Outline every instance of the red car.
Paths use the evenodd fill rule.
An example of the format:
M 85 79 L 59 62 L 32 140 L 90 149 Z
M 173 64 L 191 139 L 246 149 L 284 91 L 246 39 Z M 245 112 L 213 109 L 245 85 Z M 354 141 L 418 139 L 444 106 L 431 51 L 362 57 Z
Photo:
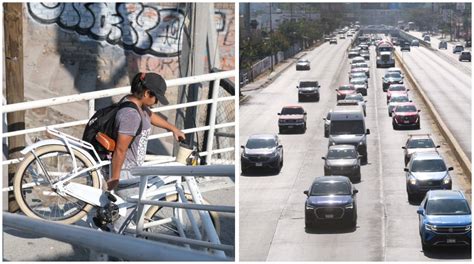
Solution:
M 337 95 L 337 100 L 341 100 L 345 99 L 345 96 L 349 94 L 356 94 L 356 90 L 354 86 L 352 85 L 343 85 L 336 89 Z
M 417 109 L 414 103 L 408 102 L 396 106 L 392 112 L 392 123 L 393 129 L 398 129 L 404 127 L 413 127 L 416 129 L 420 129 L 420 118 L 419 114 L 420 110 Z
M 404 95 L 408 96 L 408 93 L 409 89 L 408 89 L 403 85 L 399 84 L 391 84 L 388 89 L 387 92 L 386 96 L 387 98 L 387 105 L 389 102 L 391 97 L 394 96 L 399 96 Z

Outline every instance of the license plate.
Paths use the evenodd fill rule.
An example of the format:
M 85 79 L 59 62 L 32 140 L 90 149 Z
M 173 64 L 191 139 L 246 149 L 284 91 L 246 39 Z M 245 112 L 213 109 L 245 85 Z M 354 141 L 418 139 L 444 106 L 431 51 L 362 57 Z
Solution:
M 256 165 L 256 167 L 260 167 L 264 165 L 261 163 L 256 163 L 255 167 Z
M 449 239 L 448 237 L 447 242 L 447 243 L 452 244 L 452 243 L 456 243 L 456 239 Z
M 291 125 L 289 126 L 287 127 L 289 128 L 293 128 L 295 126 Z
M 402 121 L 406 124 L 411 123 L 409 122 L 411 121 L 407 120 Z
M 332 214 L 327 214 L 326 213 L 325 218 L 330 219 L 334 218 L 334 215 Z

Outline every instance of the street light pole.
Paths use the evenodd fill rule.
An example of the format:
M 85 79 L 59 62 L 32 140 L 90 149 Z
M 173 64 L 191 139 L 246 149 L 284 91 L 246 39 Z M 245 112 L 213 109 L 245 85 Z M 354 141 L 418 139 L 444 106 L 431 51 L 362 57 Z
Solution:
M 273 37 L 272 20 L 272 3 L 269 3 L 269 7 L 270 25 L 270 43 L 271 61 L 271 69 L 272 73 L 274 71 L 273 62 Z

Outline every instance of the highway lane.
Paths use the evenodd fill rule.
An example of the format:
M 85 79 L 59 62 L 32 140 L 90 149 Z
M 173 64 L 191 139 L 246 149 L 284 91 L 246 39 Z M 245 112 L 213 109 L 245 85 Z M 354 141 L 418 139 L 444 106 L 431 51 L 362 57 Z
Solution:
M 349 66 L 345 50 L 350 42 L 346 41 L 336 46 L 325 44 L 306 55 L 312 63 L 312 70 L 308 72 L 296 72 L 293 67 L 283 73 L 273 84 L 262 90 L 249 93 L 249 99 L 240 106 L 240 142 L 244 145 L 249 135 L 256 133 L 278 133 L 277 114 L 283 105 L 297 104 L 297 92 L 295 88 L 298 80 L 311 76 L 321 82 L 321 100 L 317 103 L 301 103 L 308 113 L 308 128 L 305 134 L 280 135 L 285 153 L 283 170 L 277 175 L 261 171 L 240 177 L 240 261 L 265 260 L 269 261 L 292 260 L 322 261 L 326 260 L 349 261 L 417 260 L 470 258 L 470 253 L 463 250 L 442 250 L 435 254 L 424 254 L 421 249 L 417 227 L 416 205 L 410 205 L 407 200 L 403 168 L 403 153 L 401 147 L 408 133 L 431 132 L 437 143 L 443 145 L 441 152 L 448 157 L 448 164 L 455 166 L 454 179 L 454 189 L 465 184 L 464 177 L 458 164 L 450 158 L 448 147 L 435 127 L 423 106 L 421 114 L 422 122 L 420 131 L 393 131 L 387 111 L 381 78 L 385 70 L 375 68 L 375 52 L 371 50 L 371 75 L 367 100 L 367 127 L 372 130 L 368 138 L 369 163 L 362 167 L 362 181 L 354 185 L 359 189 L 358 200 L 358 222 L 356 230 L 340 229 L 336 227 L 312 230 L 304 230 L 304 190 L 308 189 L 314 177 L 323 175 L 323 162 L 321 158 L 327 151 L 327 139 L 323 137 L 323 117 L 336 103 L 335 87 L 348 82 L 347 73 Z M 413 95 L 413 101 L 418 102 L 417 96 Z
M 401 52 L 397 50 L 402 57 L 406 65 L 416 80 L 423 88 L 426 94 L 437 109 L 443 120 L 458 141 L 466 155 L 471 159 L 472 134 L 471 125 L 472 120 L 471 113 L 472 95 L 471 91 L 472 89 L 471 84 L 472 80 L 470 72 L 468 73 L 439 56 L 434 52 L 422 47 L 413 47 L 410 52 Z

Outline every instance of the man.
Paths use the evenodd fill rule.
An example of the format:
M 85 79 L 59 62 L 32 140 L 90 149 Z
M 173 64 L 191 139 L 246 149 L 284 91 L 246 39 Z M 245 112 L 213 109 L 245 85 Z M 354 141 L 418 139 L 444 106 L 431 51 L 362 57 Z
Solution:
M 164 95 L 167 88 L 165 80 L 158 74 L 151 72 L 146 73 L 139 73 L 134 76 L 131 86 L 131 94 L 124 99 L 134 103 L 138 106 L 138 110 L 130 107 L 126 107 L 119 110 L 116 115 L 115 122 L 118 133 L 115 150 L 114 150 L 111 163 L 111 176 L 106 183 L 109 191 L 115 189 L 118 185 L 120 178 L 125 179 L 131 177 L 127 170 L 133 167 L 142 165 L 144 161 L 146 153 L 148 138 L 151 132 L 151 125 L 163 128 L 170 131 L 174 134 L 174 138 L 178 141 L 184 140 L 185 136 L 183 132 L 159 116 L 155 113 L 151 112 L 149 108 L 159 101 L 164 104 L 169 104 Z M 140 127 L 141 121 L 141 133 L 136 135 L 137 131 Z

